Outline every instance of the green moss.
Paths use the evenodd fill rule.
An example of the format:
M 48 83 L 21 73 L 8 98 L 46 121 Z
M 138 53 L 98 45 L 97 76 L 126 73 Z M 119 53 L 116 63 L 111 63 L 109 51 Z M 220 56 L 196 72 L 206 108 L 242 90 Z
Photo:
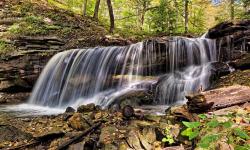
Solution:
M 5 42 L 5 41 L 0 40 L 0 59 L 3 59 L 8 52 L 14 51 L 14 46 Z
M 44 22 L 43 17 L 32 15 L 31 16 L 27 16 L 23 18 L 24 19 L 17 23 L 16 23 L 9 27 L 9 30 L 8 28 L 9 33 L 23 35 L 38 35 L 36 34 L 43 35 L 47 34 L 52 30 L 57 30 L 61 29 L 61 27 L 56 25 L 50 24 L 46 24 L 48 23 Z

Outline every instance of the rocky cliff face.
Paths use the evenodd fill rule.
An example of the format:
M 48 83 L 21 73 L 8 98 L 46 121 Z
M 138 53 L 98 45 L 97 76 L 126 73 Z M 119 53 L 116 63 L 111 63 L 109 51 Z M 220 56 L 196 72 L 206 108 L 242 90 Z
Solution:
M 56 52 L 57 51 L 23 51 L 16 55 L 9 57 L 8 60 L 1 60 L 0 63 L 1 68 L 0 69 L 0 103 L 18 102 L 21 101 L 26 100 L 29 95 L 28 93 L 31 92 L 33 86 L 38 77 L 41 72 L 41 71 L 47 62 Z
M 224 22 L 217 25 L 209 30 L 207 35 L 205 36 L 208 38 L 217 39 L 217 48 L 220 49 L 220 53 L 222 54 L 221 60 L 233 60 L 239 58 L 245 53 L 250 52 L 250 20 L 242 20 L 234 23 L 232 22 Z

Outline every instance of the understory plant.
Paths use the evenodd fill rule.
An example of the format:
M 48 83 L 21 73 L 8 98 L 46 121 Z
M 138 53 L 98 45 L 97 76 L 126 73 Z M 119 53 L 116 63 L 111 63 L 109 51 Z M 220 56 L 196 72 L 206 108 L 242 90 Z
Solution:
M 193 122 L 182 121 L 184 128 L 180 134 L 180 136 L 187 137 L 187 141 L 188 140 L 194 143 L 195 143 L 196 148 L 201 149 L 216 149 L 217 146 L 221 143 L 225 143 L 230 146 L 234 147 L 235 150 L 248 150 L 250 149 L 250 145 L 248 143 L 250 139 L 250 137 L 246 131 L 248 129 L 242 125 L 239 125 L 239 123 L 235 122 L 237 115 L 233 114 L 222 116 L 215 116 L 215 115 L 210 118 L 203 114 L 199 114 L 199 121 Z M 173 143 L 172 137 L 170 132 L 169 134 L 167 128 L 166 131 L 166 137 L 162 140 L 169 143 Z M 246 118 L 246 119 L 250 116 L 244 118 Z

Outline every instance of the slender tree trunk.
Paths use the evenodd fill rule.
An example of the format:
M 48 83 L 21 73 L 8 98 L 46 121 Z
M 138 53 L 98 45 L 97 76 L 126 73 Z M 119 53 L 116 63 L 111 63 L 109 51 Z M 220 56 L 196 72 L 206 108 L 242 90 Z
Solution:
M 179 27 L 178 26 L 178 22 L 179 10 L 178 2 L 175 0 L 174 1 L 174 2 L 176 10 L 176 17 L 175 22 L 176 20 L 175 24 L 175 28 Z
M 185 0 L 185 5 L 184 3 L 185 7 L 184 9 L 185 17 L 185 33 L 188 33 L 188 14 L 189 16 L 188 9 L 188 5 L 189 1 L 187 0 Z
M 87 0 L 84 0 L 83 7 L 83 16 L 86 16 L 87 10 Z
M 114 15 L 112 5 L 111 0 L 107 0 L 107 4 L 109 12 L 110 20 L 110 33 L 114 33 L 113 32 L 115 26 L 114 19 Z
M 143 30 L 143 28 L 145 17 L 145 11 L 143 9 L 142 12 L 140 16 L 140 30 Z
M 144 21 L 145 19 L 145 15 L 147 7 L 147 3 L 148 2 L 144 1 L 142 11 L 140 17 L 140 29 L 143 30 Z
M 100 0 L 96 0 L 95 7 L 94 14 L 93 18 L 96 20 L 98 20 L 98 15 L 100 3 Z
M 234 21 L 234 0 L 230 0 L 230 17 L 231 21 Z

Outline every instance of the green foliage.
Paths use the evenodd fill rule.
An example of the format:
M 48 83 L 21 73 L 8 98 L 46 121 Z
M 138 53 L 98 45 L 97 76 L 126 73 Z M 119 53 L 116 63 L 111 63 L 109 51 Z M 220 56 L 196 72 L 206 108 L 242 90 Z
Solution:
M 167 143 L 171 145 L 171 144 L 175 143 L 174 138 L 170 131 L 170 127 L 166 127 L 164 132 L 165 136 L 162 140 L 162 142 Z
M 231 128 L 233 124 L 233 122 L 229 121 L 222 123 L 223 127 L 226 128 Z
M 213 134 L 209 134 L 211 135 L 207 135 L 201 138 L 200 142 L 198 144 L 199 147 L 204 148 L 208 148 L 212 142 L 214 142 L 218 140 L 219 139 L 219 135 Z
M 247 135 L 247 133 L 239 128 L 235 128 L 234 131 L 234 133 L 238 136 L 243 139 L 248 140 L 250 139 L 250 136 Z
M 207 126 L 211 128 L 215 128 L 219 126 L 219 123 L 215 118 L 213 119 L 205 125 L 207 125 Z
M 221 140 L 222 139 L 227 139 L 227 143 L 231 144 L 235 146 L 235 149 L 242 150 L 249 149 L 249 145 L 244 145 L 245 142 L 250 139 L 250 136 L 243 130 L 239 127 L 234 128 L 232 120 L 235 117 L 239 115 L 226 115 L 220 119 L 227 120 L 225 121 L 219 121 L 219 117 L 213 116 L 210 120 L 206 115 L 202 114 L 201 114 L 199 115 L 198 115 L 201 120 L 201 122 L 188 122 L 184 121 L 182 122 L 186 129 L 181 132 L 182 137 L 183 136 L 188 137 L 188 140 L 192 140 L 197 139 L 199 140 L 197 144 L 198 147 L 205 149 L 214 149 L 217 141 Z M 241 146 L 238 145 L 240 144 Z
M 235 150 L 249 150 L 250 149 L 250 145 L 248 144 L 241 146 L 240 145 L 236 145 L 235 148 Z
M 0 40 L 0 51 L 4 50 L 6 47 L 6 43 L 5 42 Z
M 199 129 L 198 127 L 202 124 L 199 122 L 189 122 L 183 121 L 182 123 L 188 128 L 181 132 L 181 135 L 186 136 L 190 139 L 188 140 L 193 140 L 195 138 L 199 135 Z
M 0 40 L 0 59 L 4 59 L 6 57 L 4 55 L 8 53 L 9 52 L 14 50 L 14 47 L 11 45 L 2 40 Z
M 116 28 L 115 32 L 125 36 L 134 36 L 138 37 L 149 36 L 157 34 L 175 35 L 184 34 L 184 0 L 116 0 L 112 1 L 114 11 Z M 230 12 L 229 1 L 223 1 L 217 5 L 213 5 L 210 0 L 189 0 L 188 11 L 188 28 L 189 33 L 202 35 L 200 34 L 204 33 L 209 28 L 220 22 L 230 19 Z M 71 11 L 76 14 L 82 14 L 84 0 L 47 0 L 51 5 L 67 10 Z M 245 9 L 249 4 L 249 0 L 240 0 L 234 4 L 235 12 L 235 18 L 238 19 L 249 18 L 250 16 L 249 14 L 247 14 Z M 107 6 L 106 1 L 101 1 L 100 5 L 99 14 L 99 23 L 104 26 L 108 28 L 109 26 L 109 18 Z M 91 17 L 93 16 L 96 0 L 87 0 L 87 16 Z
M 174 140 L 172 136 L 170 135 L 168 135 L 162 139 L 162 142 L 166 143 L 164 142 L 166 142 L 170 144 L 170 145 L 174 143 Z
M 200 114 L 197 116 L 201 119 L 206 119 L 208 117 L 204 114 Z
M 14 24 L 8 28 L 8 32 L 14 34 L 31 35 L 38 35 L 36 34 L 43 35 L 48 34 L 50 31 L 57 30 L 61 29 L 61 27 L 56 25 L 51 24 L 47 24 L 43 19 L 45 19 L 42 17 L 33 15 L 29 15 L 29 16 L 24 17 L 24 19 L 19 22 L 18 22 Z
M 199 122 L 188 122 L 184 121 L 182 122 L 186 127 L 191 128 L 197 128 L 202 124 Z
M 193 140 L 195 138 L 199 135 L 199 130 L 197 129 L 188 128 L 183 131 L 181 133 L 182 136 L 187 136 L 189 140 Z

